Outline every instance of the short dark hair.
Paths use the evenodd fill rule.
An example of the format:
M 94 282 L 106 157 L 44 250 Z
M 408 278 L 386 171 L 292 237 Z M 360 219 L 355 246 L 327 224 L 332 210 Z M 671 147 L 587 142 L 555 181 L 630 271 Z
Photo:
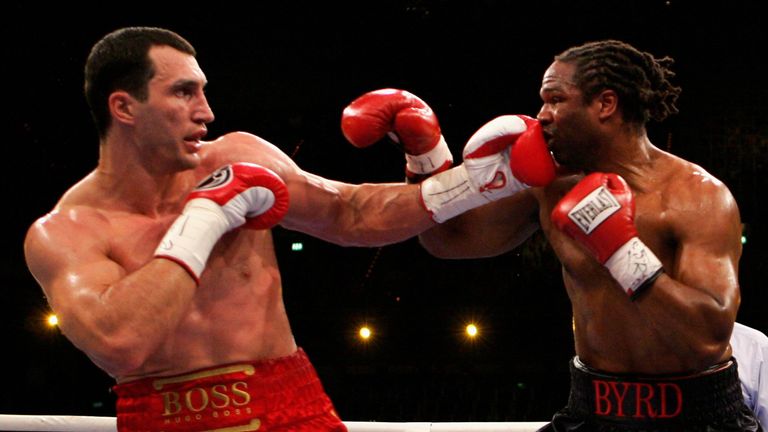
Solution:
M 85 96 L 100 137 L 105 137 L 111 121 L 107 102 L 110 94 L 117 90 L 124 90 L 139 100 L 144 101 L 148 96 L 148 83 L 156 72 L 148 54 L 152 46 L 169 46 L 182 52 L 195 56 L 196 52 L 192 45 L 179 35 L 169 30 L 151 27 L 127 27 L 109 33 L 96 43 L 91 50 L 85 65 L 85 82 L 84 86 Z
M 675 103 L 681 91 L 680 87 L 673 86 L 668 80 L 676 75 L 669 68 L 675 61 L 669 57 L 658 59 L 649 53 L 640 51 L 627 43 L 615 40 L 601 40 L 570 48 L 555 57 L 556 61 L 570 63 L 576 66 L 574 77 L 576 84 L 582 92 L 585 102 L 589 102 L 601 91 L 607 89 L 614 90 L 618 95 L 623 119 L 627 122 L 644 125 L 651 119 L 661 121 L 678 112 Z

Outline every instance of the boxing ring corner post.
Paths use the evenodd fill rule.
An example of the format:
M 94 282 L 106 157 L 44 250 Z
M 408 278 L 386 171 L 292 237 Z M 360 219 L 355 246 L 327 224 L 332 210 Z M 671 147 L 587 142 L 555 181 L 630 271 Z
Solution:
M 408 422 L 402 423 L 346 421 L 349 432 L 493 432 L 533 432 L 547 423 L 544 422 L 462 422 L 458 423 L 420 422 Z M 69 416 L 25 415 L 10 415 L 0 414 L 0 431 L 25 431 L 48 432 L 60 431 L 73 432 L 116 432 L 116 419 L 112 417 Z

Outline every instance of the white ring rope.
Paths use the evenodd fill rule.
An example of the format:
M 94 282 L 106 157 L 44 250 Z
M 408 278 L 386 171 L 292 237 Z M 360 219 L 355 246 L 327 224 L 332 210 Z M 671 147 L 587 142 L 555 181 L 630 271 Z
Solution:
M 0 415 L 0 430 L 7 431 L 53 431 L 112 432 L 116 432 L 116 419 L 113 417 L 94 417 L 72 416 L 46 416 L 24 415 Z
M 390 422 L 363 422 L 349 421 L 345 423 L 350 432 L 533 432 L 547 423 L 543 422 L 473 422 L 453 423 L 415 422 L 398 423 Z M 116 419 L 112 417 L 67 416 L 23 415 L 0 415 L 0 431 L 73 432 L 116 432 Z

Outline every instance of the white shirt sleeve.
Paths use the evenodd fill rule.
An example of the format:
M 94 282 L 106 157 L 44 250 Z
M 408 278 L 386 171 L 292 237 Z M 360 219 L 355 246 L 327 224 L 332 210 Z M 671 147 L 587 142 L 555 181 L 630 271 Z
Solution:
M 739 323 L 735 323 L 730 343 L 733 351 L 733 356 L 737 359 L 739 376 L 746 404 L 751 408 L 764 428 L 768 428 L 768 336 L 758 330 Z

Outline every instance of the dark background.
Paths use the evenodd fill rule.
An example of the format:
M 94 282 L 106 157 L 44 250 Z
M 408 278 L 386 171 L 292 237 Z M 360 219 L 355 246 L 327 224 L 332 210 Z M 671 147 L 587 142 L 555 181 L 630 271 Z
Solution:
M 763 199 L 768 142 L 765 15 L 756 2 L 729 1 L 710 8 L 695 1 L 538 1 L 533 4 L 487 0 L 469 2 L 413 1 L 283 2 L 278 6 L 254 1 L 246 5 L 115 2 L 108 10 L 15 3 L 4 6 L 2 31 L 5 85 L 6 181 L 3 185 L 5 231 L 1 278 L 4 375 L 0 401 L 1 413 L 113 415 L 112 381 L 56 331 L 43 326 L 47 302 L 23 262 L 22 243 L 27 226 L 49 209 L 70 185 L 96 166 L 98 142 L 82 94 L 82 68 L 91 45 L 106 33 L 125 25 L 163 26 L 179 32 L 198 49 L 198 60 L 210 82 L 207 95 L 217 117 L 209 137 L 244 129 L 275 143 L 309 172 L 349 182 L 400 181 L 403 157 L 389 144 L 360 151 L 345 143 L 339 127 L 340 112 L 355 96 L 382 87 L 406 88 L 426 100 L 437 113 L 453 154 L 458 156 L 465 140 L 484 122 L 503 113 L 537 113 L 539 80 L 554 55 L 572 45 L 601 38 L 619 38 L 658 56 L 672 55 L 682 91 L 679 115 L 648 129 L 653 142 L 705 167 L 729 186 L 740 206 L 748 240 L 741 263 L 742 304 L 738 321 L 768 331 L 764 277 L 767 207 Z M 516 251 L 493 259 L 448 261 L 432 258 L 413 240 L 379 249 L 343 248 L 278 228 L 274 238 L 284 278 L 286 303 L 297 341 L 313 360 L 342 417 L 348 420 L 411 421 L 543 421 L 567 401 L 567 362 L 573 354 L 570 312 L 557 261 L 538 235 Z M 356 326 L 365 321 L 375 329 L 375 340 L 363 345 L 355 338 Z M 460 333 L 468 320 L 478 321 L 482 336 L 470 343 Z M 293 241 L 304 241 L 303 252 L 290 252 Z

